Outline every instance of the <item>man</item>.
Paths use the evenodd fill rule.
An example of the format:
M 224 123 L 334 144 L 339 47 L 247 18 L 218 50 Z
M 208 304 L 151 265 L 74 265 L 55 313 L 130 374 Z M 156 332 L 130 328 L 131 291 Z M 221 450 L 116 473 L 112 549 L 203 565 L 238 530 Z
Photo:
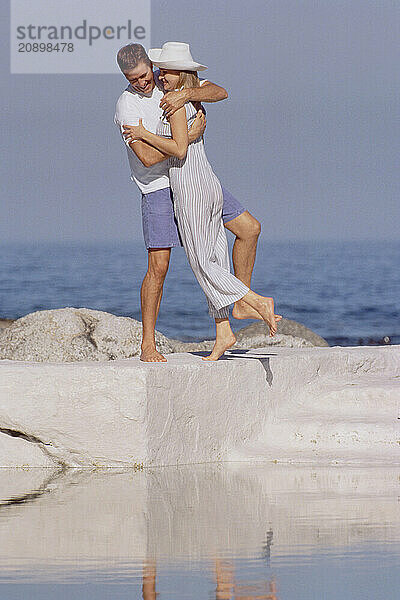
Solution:
M 148 251 L 148 269 L 141 286 L 141 304 L 143 331 L 140 360 L 147 362 L 166 362 L 165 358 L 155 348 L 155 327 L 161 301 L 164 281 L 168 270 L 171 248 L 181 245 L 173 211 L 172 195 L 169 185 L 168 172 L 166 160 L 169 157 L 143 141 L 137 140 L 126 143 L 131 172 L 131 179 L 135 181 L 142 193 L 142 215 L 145 244 Z M 118 99 L 114 120 L 123 135 L 123 125 L 136 125 L 141 117 L 145 128 L 155 133 L 158 121 L 164 111 L 168 117 L 188 101 L 197 102 L 215 102 L 227 98 L 227 92 L 221 87 L 206 80 L 202 81 L 200 87 L 171 92 L 164 95 L 157 76 L 143 46 L 133 43 L 122 47 L 117 54 L 117 62 L 129 85 Z M 249 287 L 255 260 L 257 243 L 261 228 L 259 222 L 223 187 L 224 205 L 222 214 L 225 227 L 236 236 L 233 248 L 233 265 L 235 275 Z M 234 306 L 232 314 L 236 319 L 261 318 L 258 314 L 239 300 Z M 189 144 L 198 138 L 205 130 L 205 116 L 200 110 L 189 132 Z

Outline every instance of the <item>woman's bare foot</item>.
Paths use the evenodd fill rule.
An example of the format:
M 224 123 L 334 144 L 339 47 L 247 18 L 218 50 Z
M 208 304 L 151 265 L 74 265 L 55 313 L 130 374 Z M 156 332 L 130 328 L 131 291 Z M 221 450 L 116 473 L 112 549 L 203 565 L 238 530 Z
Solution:
M 228 349 L 234 345 L 236 341 L 236 338 L 233 333 L 230 336 L 219 337 L 216 341 L 212 351 L 210 355 L 206 357 L 202 357 L 202 360 L 207 361 L 217 361 L 224 353 Z
M 147 347 L 143 348 L 142 346 L 142 351 L 140 356 L 140 360 L 144 362 L 167 362 L 167 360 L 162 354 L 157 351 L 155 347 Z

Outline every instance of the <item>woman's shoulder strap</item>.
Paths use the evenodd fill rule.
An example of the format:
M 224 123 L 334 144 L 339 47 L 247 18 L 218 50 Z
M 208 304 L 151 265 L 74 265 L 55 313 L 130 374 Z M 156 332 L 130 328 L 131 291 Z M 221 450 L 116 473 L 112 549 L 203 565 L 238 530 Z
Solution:
M 197 111 L 192 102 L 189 101 L 185 103 L 186 115 L 188 119 L 194 117 L 197 113 Z

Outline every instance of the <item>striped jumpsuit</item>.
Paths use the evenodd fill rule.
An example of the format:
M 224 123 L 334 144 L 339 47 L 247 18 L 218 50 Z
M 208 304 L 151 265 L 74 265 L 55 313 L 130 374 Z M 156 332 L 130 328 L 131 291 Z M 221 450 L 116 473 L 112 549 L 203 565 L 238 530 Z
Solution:
M 229 314 L 229 306 L 247 294 L 250 289 L 230 272 L 228 245 L 222 218 L 223 197 L 220 182 L 213 172 L 206 156 L 202 136 L 188 146 L 187 155 L 183 160 L 172 156 L 168 159 L 170 186 L 173 192 L 174 211 L 182 241 L 189 263 L 207 299 L 210 316 L 214 318 L 227 318 Z M 166 118 L 161 118 L 156 133 L 161 136 L 171 138 L 171 128 Z M 185 104 L 188 127 L 196 115 L 196 110 L 191 102 Z

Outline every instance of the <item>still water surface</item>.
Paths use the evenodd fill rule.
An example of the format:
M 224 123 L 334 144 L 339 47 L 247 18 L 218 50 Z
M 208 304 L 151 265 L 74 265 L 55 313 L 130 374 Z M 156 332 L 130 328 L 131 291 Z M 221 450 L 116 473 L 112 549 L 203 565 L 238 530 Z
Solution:
M 0 469 L 0 598 L 9 600 L 46 598 L 71 599 L 224 600 L 396 600 L 400 598 L 400 543 L 399 468 L 340 467 L 320 467 L 238 463 L 137 470 L 69 470 L 63 472 L 34 468 L 28 470 Z

